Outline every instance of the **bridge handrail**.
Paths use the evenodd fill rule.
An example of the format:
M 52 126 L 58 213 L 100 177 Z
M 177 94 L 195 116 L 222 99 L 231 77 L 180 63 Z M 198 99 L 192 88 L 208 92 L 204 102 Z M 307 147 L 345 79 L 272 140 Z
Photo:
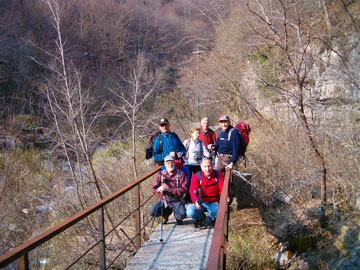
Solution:
M 220 199 L 219 206 L 211 244 L 207 264 L 205 270 L 226 269 L 226 252 L 225 247 L 228 235 L 228 222 L 229 218 L 228 205 L 227 197 L 228 199 L 229 186 L 231 171 L 227 171 L 225 175 L 222 191 Z
M 88 216 L 98 210 L 105 206 L 117 198 L 135 187 L 159 171 L 161 167 L 157 167 L 145 175 L 126 186 L 120 189 L 116 192 L 110 195 L 76 214 L 55 226 L 36 236 L 15 248 L 4 254 L 0 256 L 0 268 L 1 268 L 13 262 L 22 256 L 29 253 L 32 250 L 64 231 L 70 227 Z

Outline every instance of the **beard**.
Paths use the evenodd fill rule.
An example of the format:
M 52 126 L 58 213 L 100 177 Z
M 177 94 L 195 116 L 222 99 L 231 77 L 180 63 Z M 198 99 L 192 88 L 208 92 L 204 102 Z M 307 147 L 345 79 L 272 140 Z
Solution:
M 170 173 L 174 172 L 176 167 L 175 168 L 175 164 L 173 165 L 166 166 L 166 170 Z

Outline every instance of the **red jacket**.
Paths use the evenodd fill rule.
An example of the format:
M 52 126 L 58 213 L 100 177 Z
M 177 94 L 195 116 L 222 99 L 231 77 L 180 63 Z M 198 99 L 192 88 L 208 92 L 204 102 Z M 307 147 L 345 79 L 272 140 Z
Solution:
M 216 141 L 216 135 L 214 131 L 212 129 L 208 128 L 207 132 L 204 133 L 203 129 L 200 126 L 200 133 L 199 140 L 202 140 L 207 148 L 208 143 L 209 144 L 214 144 Z
M 222 190 L 224 178 L 223 174 L 219 171 L 218 172 L 218 179 L 217 183 L 216 183 L 214 170 L 209 179 L 205 176 L 203 172 L 201 172 L 201 201 L 204 202 L 219 202 Z M 194 203 L 197 201 L 199 184 L 198 173 L 195 173 L 192 177 L 189 191 L 191 198 L 192 202 Z

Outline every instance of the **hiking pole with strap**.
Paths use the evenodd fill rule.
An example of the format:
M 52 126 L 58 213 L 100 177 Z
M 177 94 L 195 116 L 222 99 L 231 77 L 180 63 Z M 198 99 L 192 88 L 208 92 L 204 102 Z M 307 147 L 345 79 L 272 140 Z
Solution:
M 152 224 L 149 231 L 150 232 L 152 231 L 155 219 L 156 219 L 158 212 L 160 206 L 162 206 L 161 200 L 162 196 L 162 194 L 161 192 L 160 199 L 159 198 L 160 202 L 157 207 L 155 213 L 154 218 L 153 216 Z
M 196 221 L 195 226 L 196 228 L 201 227 L 204 220 L 205 220 L 204 215 L 204 213 L 202 211 L 202 202 L 201 191 L 201 187 L 199 187 L 197 191 L 198 195 L 197 198 L 197 202 L 200 206 L 201 209 L 199 211 L 199 219 Z
M 198 199 L 198 203 L 201 207 L 202 200 L 201 195 L 201 187 L 199 187 L 198 190 L 198 196 L 197 201 Z
M 163 218 L 164 208 L 166 205 L 165 199 L 164 201 L 163 198 L 163 192 L 162 190 L 160 199 L 161 205 L 161 228 L 160 241 L 162 245 L 163 241 L 162 236 L 163 234 Z

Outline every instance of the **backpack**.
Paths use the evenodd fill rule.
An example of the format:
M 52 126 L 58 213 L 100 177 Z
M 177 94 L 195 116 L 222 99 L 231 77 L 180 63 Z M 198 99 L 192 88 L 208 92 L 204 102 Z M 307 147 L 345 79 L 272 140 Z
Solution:
M 153 150 L 154 142 L 157 136 L 159 139 L 159 148 L 161 153 L 163 150 L 162 138 L 161 133 L 160 131 L 156 131 L 158 132 L 154 132 L 149 138 L 148 143 L 145 149 L 145 158 L 148 159 L 152 158 L 153 154 Z
M 178 189 L 179 185 L 179 176 L 181 172 L 181 170 L 177 168 L 176 169 L 176 186 Z M 162 171 L 161 174 L 161 184 L 163 184 L 167 179 L 164 173 L 164 171 Z
M 213 170 L 215 175 L 215 183 L 213 184 L 208 185 L 204 185 L 204 187 L 212 186 L 217 184 L 218 180 L 218 175 L 219 175 L 217 170 Z M 201 176 L 201 171 L 198 171 L 197 173 L 198 181 L 199 181 L 198 183 L 201 188 L 202 177 Z
M 248 141 L 249 143 L 249 138 L 247 134 L 247 141 L 246 140 L 243 136 L 241 132 L 238 128 L 234 127 L 236 128 L 231 128 L 228 133 L 228 141 L 230 141 L 231 136 L 233 132 L 237 132 L 242 139 L 240 142 L 239 148 L 239 152 L 240 156 L 244 156 L 246 151 L 247 145 L 247 143 Z
M 249 141 L 249 135 L 251 131 L 251 129 L 249 125 L 243 122 L 238 122 L 235 127 L 235 128 L 239 130 L 242 137 L 247 145 L 248 145 Z

